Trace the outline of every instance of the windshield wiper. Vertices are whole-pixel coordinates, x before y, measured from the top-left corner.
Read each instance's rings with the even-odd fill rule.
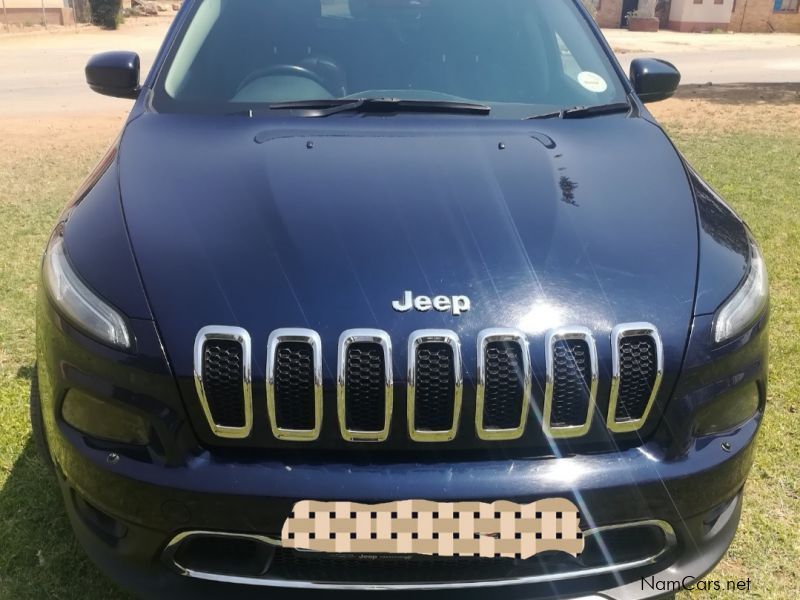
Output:
[[[620,102],[607,104],[590,106],[576,106],[564,108],[558,111],[531,116],[526,118],[526,120],[545,119],[556,118],[567,119],[589,117],[599,115],[627,112],[631,109],[631,105],[627,102]]]
[[[466,102],[448,101],[408,100],[393,98],[358,98],[356,99],[338,99],[282,102],[269,105],[270,110],[290,110],[295,109],[308,111],[307,117],[323,117],[344,112],[430,112],[486,115],[491,112],[491,106]]]

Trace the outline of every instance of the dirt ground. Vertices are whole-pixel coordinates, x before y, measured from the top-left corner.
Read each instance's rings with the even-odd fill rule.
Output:
[[[648,106],[658,120],[668,126],[684,130],[722,133],[740,132],[769,133],[780,130],[800,134],[800,83],[781,84],[743,84],[682,86],[674,98]]]

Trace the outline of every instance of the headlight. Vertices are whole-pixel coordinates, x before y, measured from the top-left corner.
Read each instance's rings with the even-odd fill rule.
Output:
[[[717,343],[726,341],[744,332],[760,314],[768,299],[768,278],[764,262],[757,244],[751,238],[750,243],[750,263],[748,273],[744,281],[733,295],[722,307],[717,314],[714,326],[714,336]]]
[[[95,294],[83,283],[69,264],[63,248],[63,238],[59,236],[54,238],[46,252],[43,267],[43,277],[51,298],[63,314],[75,325],[97,340],[122,349],[129,349],[131,345],[129,332],[123,317]]]

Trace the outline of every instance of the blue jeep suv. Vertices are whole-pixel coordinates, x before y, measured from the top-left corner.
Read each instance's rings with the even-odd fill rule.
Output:
[[[744,223],[686,162],[644,105],[672,96],[681,77],[671,63],[637,59],[626,77],[582,3],[569,0],[185,0],[144,83],[136,53],[110,52],[94,56],[85,69],[88,84],[99,93],[136,100],[122,132],[59,219],[44,254],[37,308],[37,368],[31,391],[32,426],[40,451],[56,475],[75,534],[99,567],[141,597],[257,597],[574,598],[649,598],[672,594],[715,567],[734,537],[766,398],[768,294],[763,256]],[[533,506],[553,500],[574,508],[547,512]]]

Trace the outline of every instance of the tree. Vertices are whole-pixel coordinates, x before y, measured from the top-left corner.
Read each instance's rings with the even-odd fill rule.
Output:
[[[121,0],[89,0],[91,12],[92,22],[96,25],[109,29],[117,29],[122,20]]]

